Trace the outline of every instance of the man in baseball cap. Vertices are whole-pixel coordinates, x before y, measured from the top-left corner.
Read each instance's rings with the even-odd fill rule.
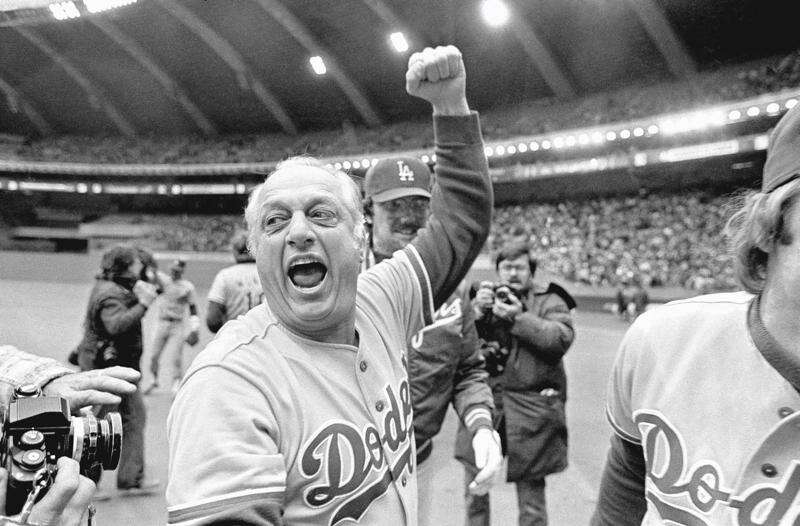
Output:
[[[431,172],[426,164],[418,159],[410,157],[395,157],[381,160],[367,171],[364,183],[365,205],[365,218],[371,230],[371,250],[376,262],[389,257],[396,251],[403,248],[416,237],[418,230],[423,227],[430,213]]]
[[[491,416],[494,405],[480,351],[481,347],[467,296],[457,289],[433,315],[433,324],[410,336],[408,343],[409,377],[414,418],[413,423],[418,465],[418,510],[420,526],[434,525],[433,496],[434,462],[428,461],[433,447],[432,439],[440,431],[447,408],[451,402],[472,438],[478,473],[469,483],[469,492],[476,494],[486,494],[502,461],[499,435],[493,430]],[[370,251],[363,260],[364,270],[407,246],[425,225],[430,213],[431,173],[427,165],[415,158],[397,157],[381,160],[367,171],[364,183],[364,216],[368,226]]]
[[[608,385],[606,414],[614,430],[592,526],[676,524],[796,524],[800,513],[800,467],[797,446],[800,441],[800,323],[800,145],[800,107],[794,107],[782,118],[772,133],[760,191],[750,191],[727,225],[737,276],[744,291],[707,295],[675,302],[641,314],[630,328],[621,345]]]

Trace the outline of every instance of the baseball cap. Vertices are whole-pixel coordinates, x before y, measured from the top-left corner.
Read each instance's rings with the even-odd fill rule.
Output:
[[[186,265],[186,261],[180,258],[179,258],[175,260],[174,260],[172,264],[170,266],[170,270],[177,270],[182,271],[184,270]]]
[[[371,197],[374,202],[384,202],[407,196],[422,196],[430,199],[431,173],[427,165],[418,159],[411,157],[394,157],[381,160],[366,171],[364,186],[365,197]]]
[[[783,116],[774,129],[770,137],[766,162],[764,166],[762,180],[762,192],[767,193],[792,180],[800,175],[800,104],[793,107]]]

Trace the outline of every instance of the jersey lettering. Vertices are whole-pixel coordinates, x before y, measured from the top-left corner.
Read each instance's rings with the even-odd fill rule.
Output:
[[[688,472],[685,443],[679,432],[669,423],[664,415],[658,412],[638,411],[633,417],[642,434],[642,443],[647,466],[647,478],[652,487],[647,490],[646,496],[662,520],[670,524],[693,526],[710,526],[715,523],[708,515],[716,505],[723,505],[735,510],[738,526],[754,526],[777,525],[787,516],[792,504],[800,492],[800,462],[794,460],[791,466],[786,466],[785,477],[775,485],[760,484],[746,489],[742,495],[733,496],[722,477],[720,467],[712,461],[697,462]],[[686,498],[682,506],[666,502],[663,497],[681,494]]]
[[[399,400],[391,386],[387,385],[385,390],[389,404],[382,423],[382,432],[370,423],[360,430],[350,422],[337,421],[327,424],[314,435],[301,450],[301,474],[310,479],[316,479],[324,469],[323,484],[308,488],[304,493],[304,499],[307,505],[314,507],[325,506],[340,497],[342,501],[329,522],[329,526],[334,526],[346,520],[357,521],[364,515],[371,503],[386,493],[392,481],[400,477],[406,468],[410,474],[413,470],[412,444],[410,439],[412,432],[411,421],[412,409],[408,382],[404,379],[399,385]],[[387,462],[384,447],[393,453],[403,450],[396,458],[394,466]],[[381,477],[366,487],[364,483],[371,473],[383,471]]]

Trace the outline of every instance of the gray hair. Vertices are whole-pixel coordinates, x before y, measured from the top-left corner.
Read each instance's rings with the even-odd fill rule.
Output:
[[[325,164],[316,158],[309,156],[295,156],[279,162],[271,173],[267,175],[264,182],[257,186],[251,191],[244,214],[248,232],[247,247],[253,255],[257,250],[260,231],[260,220],[262,201],[262,195],[268,178],[285,168],[298,167],[306,167],[318,169],[327,173],[337,180],[347,209],[355,225],[353,233],[357,248],[364,241],[364,220],[361,199],[361,191],[357,183],[348,175]]]
[[[738,210],[731,216],[726,225],[725,230],[734,259],[734,265],[737,278],[745,290],[754,294],[759,294],[764,290],[769,253],[777,242],[786,244],[792,241],[785,227],[787,214],[792,202],[800,192],[800,179],[795,179],[768,193],[752,191],[738,198],[739,203]]]

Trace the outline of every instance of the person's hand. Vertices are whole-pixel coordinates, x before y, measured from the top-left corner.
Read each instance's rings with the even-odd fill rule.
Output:
[[[497,317],[505,320],[511,322],[515,320],[516,316],[522,312],[523,306],[520,300],[513,294],[508,294],[507,298],[508,302],[502,301],[498,299],[494,302],[492,309],[493,314]]]
[[[199,342],[200,320],[198,316],[192,315],[189,320],[189,329],[184,339],[184,340],[188,345],[193,346]]]
[[[500,438],[498,434],[495,430],[487,428],[480,428],[473,437],[472,441],[472,445],[475,457],[475,463],[479,471],[475,477],[468,485],[468,491],[473,495],[483,495],[487,493],[494,481],[495,476],[501,467],[503,458],[502,454]]]
[[[481,286],[476,292],[476,294],[472,301],[473,313],[476,320],[482,320],[487,312],[491,311],[494,303],[494,293],[492,288]]]
[[[93,405],[112,405],[121,403],[121,399],[119,395],[130,394],[136,391],[135,382],[139,381],[141,375],[138,371],[125,367],[116,366],[108,368],[68,374],[51,380],[43,388],[43,394],[50,396],[59,396],[67,399],[71,410],[74,414],[82,407]]]
[[[149,307],[158,295],[157,287],[151,283],[140,280],[135,283],[135,284],[132,290],[139,302],[146,307]]]
[[[84,516],[96,490],[95,483],[89,479],[80,475],[79,465],[75,460],[65,457],[60,457],[57,462],[58,469],[55,478],[44,497],[34,505],[27,522],[31,524],[59,526],[78,526],[85,522]],[[0,469],[0,506],[5,509],[6,499],[7,479],[8,475],[6,469]]]
[[[431,103],[434,115],[468,115],[470,111],[465,94],[466,75],[461,53],[456,47],[451,45],[432,48],[427,48],[410,56],[406,76],[406,90],[409,94],[423,99]]]

